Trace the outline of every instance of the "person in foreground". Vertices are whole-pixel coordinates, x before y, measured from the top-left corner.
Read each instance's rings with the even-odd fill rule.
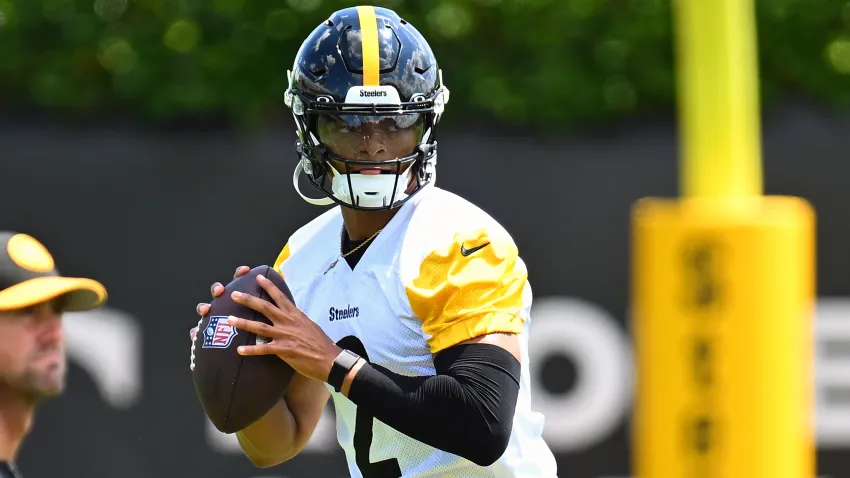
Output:
[[[103,285],[91,279],[62,277],[55,267],[53,258],[42,244],[29,235],[12,232],[0,232],[0,478],[17,478],[21,476],[14,464],[23,441],[31,428],[36,407],[42,400],[59,395],[64,388],[66,364],[61,317],[62,312],[88,310],[98,307],[106,301],[107,294]]]
[[[234,294],[234,300],[267,316],[273,326],[231,317],[231,325],[272,339],[269,343],[239,348],[243,355],[276,354],[298,372],[285,396],[265,417],[236,434],[245,454],[258,467],[274,466],[296,456],[309,441],[330,395],[335,403],[338,436],[352,477],[379,478],[434,476],[555,478],[556,460],[542,438],[543,417],[531,410],[528,350],[529,314],[532,296],[524,264],[510,235],[488,214],[467,201],[434,185],[437,150],[437,126],[449,96],[432,50],[420,32],[389,9],[365,6],[338,10],[312,32],[298,52],[285,98],[296,122],[298,162],[293,180],[297,192],[312,205],[337,205],[292,234],[273,265],[288,283],[298,308],[266,279],[257,279],[274,301]],[[301,172],[324,197],[311,199],[297,188]],[[212,285],[213,297],[223,293],[222,283]],[[204,317],[210,304],[197,305],[197,313]],[[236,277],[250,270],[242,265]]]

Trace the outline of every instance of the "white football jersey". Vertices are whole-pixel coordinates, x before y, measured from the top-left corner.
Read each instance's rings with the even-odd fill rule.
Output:
[[[352,478],[386,477],[386,467],[400,469],[402,477],[506,477],[556,478],[556,460],[542,437],[544,417],[531,409],[528,346],[532,295],[525,266],[510,235],[494,219],[468,201],[431,185],[406,202],[368,247],[352,271],[340,252],[343,222],[339,206],[329,210],[293,234],[273,266],[285,277],[297,306],[335,342],[396,373],[409,376],[435,375],[433,354],[471,338],[497,332],[518,333],[521,341],[522,363],[519,395],[509,444],[503,456],[492,465],[484,468],[456,455],[439,450],[403,434],[372,417],[359,414],[357,407],[348,398],[331,390],[336,412],[338,440],[345,453]]]

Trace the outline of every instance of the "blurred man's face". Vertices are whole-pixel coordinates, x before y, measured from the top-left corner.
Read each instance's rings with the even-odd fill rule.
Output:
[[[66,368],[64,341],[58,302],[46,302],[29,308],[10,311],[0,311],[0,391],[19,393],[27,400],[36,401],[60,394],[64,387]]]

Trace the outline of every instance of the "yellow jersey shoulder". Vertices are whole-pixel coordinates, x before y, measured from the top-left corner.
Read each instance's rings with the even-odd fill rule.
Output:
[[[342,222],[340,208],[337,206],[325,212],[297,230],[292,234],[282,248],[273,264],[273,268],[287,279],[287,271],[294,262],[300,263],[298,269],[306,273],[310,265],[315,261],[317,249],[324,247],[329,242],[338,244],[340,227]]]
[[[517,246],[508,232],[487,213],[465,199],[443,190],[436,190],[418,204],[406,232],[400,258],[401,277],[411,310],[422,322],[422,328],[433,354],[469,339],[492,333],[521,333],[525,318],[524,311],[530,298],[527,269],[520,257]]]

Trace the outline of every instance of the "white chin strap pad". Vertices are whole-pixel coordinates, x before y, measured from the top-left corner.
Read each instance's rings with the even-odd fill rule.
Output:
[[[372,175],[356,174],[342,175],[332,167],[329,167],[333,174],[332,189],[335,197],[344,202],[367,208],[388,206],[397,201],[405,199],[407,195],[405,191],[409,181],[407,172],[401,175],[389,174]],[[351,187],[353,191],[349,191],[349,177]],[[392,192],[396,189],[394,198]]]
[[[334,202],[331,198],[310,198],[304,195],[300,190],[298,183],[298,179],[300,174],[303,170],[302,161],[298,161],[297,165],[294,172],[293,179],[293,184],[296,191],[303,200],[311,204],[320,206],[333,204]]]
[[[367,208],[388,206],[392,203],[405,199],[408,195],[406,191],[409,180],[410,167],[405,174],[397,176],[393,174],[370,175],[358,174],[342,175],[332,167],[328,167],[333,174],[332,189],[335,198],[345,203],[352,204]],[[321,206],[335,204],[331,198],[309,198],[301,192],[298,183],[298,178],[303,169],[302,161],[298,161],[293,176],[293,185],[296,191],[303,200],[311,204]],[[355,199],[351,195],[349,189],[349,176],[351,182],[351,186],[355,193]],[[391,197],[397,182],[398,184],[395,197]]]

